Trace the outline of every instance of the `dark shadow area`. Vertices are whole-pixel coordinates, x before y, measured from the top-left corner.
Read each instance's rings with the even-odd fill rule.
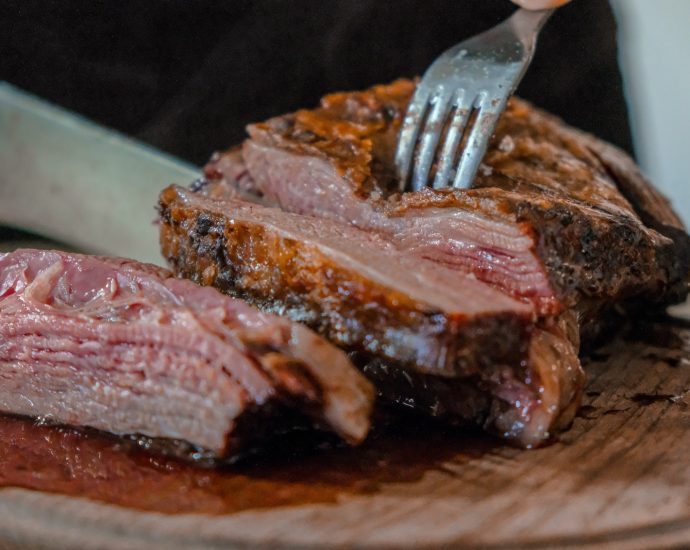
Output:
[[[500,22],[516,8],[507,0],[308,0],[206,0],[198,2],[155,0],[141,2],[8,0],[0,8],[0,28],[5,46],[0,61],[0,77],[41,97],[200,165],[215,151],[243,140],[245,124],[313,104],[330,91],[359,89],[398,78],[420,75],[443,50]],[[617,56],[615,21],[607,0],[579,0],[559,10],[543,31],[533,64],[519,90],[519,94],[571,123],[631,151],[631,139]]]
[[[76,251],[73,247],[63,243],[45,238],[45,237],[10,227],[0,225],[0,251],[17,246],[29,246],[33,248],[53,248],[61,250]]]

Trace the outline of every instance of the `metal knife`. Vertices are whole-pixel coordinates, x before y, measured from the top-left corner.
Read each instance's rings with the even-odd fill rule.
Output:
[[[158,232],[155,226],[157,196],[163,188],[171,183],[188,184],[200,175],[199,169],[175,158],[39,99],[5,82],[0,82],[0,224],[27,230],[58,241],[85,252],[124,256],[158,264],[162,263],[158,245]]]

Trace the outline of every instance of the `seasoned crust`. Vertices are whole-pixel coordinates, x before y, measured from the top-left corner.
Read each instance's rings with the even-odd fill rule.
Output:
[[[420,301],[360,271],[343,256],[331,256],[327,249],[271,226],[262,219],[261,207],[256,207],[255,219],[240,215],[231,202],[225,203],[222,214],[209,208],[209,201],[198,201],[191,206],[183,189],[171,186],[162,193],[160,201],[162,253],[177,274],[260,305],[262,309],[288,315],[291,319],[303,322],[344,349],[382,356],[403,366],[444,376],[466,375],[505,364],[519,365],[526,353],[525,335],[532,329],[529,309],[516,302],[506,301],[506,308],[467,317],[465,311],[445,311],[427,302]]]

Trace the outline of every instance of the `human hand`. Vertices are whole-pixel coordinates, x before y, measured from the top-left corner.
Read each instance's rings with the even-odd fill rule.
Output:
[[[556,8],[561,6],[571,1],[572,0],[512,0],[513,2],[521,7],[531,10],[540,10],[545,9]]]

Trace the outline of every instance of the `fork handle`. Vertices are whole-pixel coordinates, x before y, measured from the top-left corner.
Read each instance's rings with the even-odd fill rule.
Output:
[[[539,32],[546,22],[556,10],[555,9],[535,10],[529,10],[520,8],[506,21],[512,28],[518,38],[526,45],[532,46],[536,40]]]

